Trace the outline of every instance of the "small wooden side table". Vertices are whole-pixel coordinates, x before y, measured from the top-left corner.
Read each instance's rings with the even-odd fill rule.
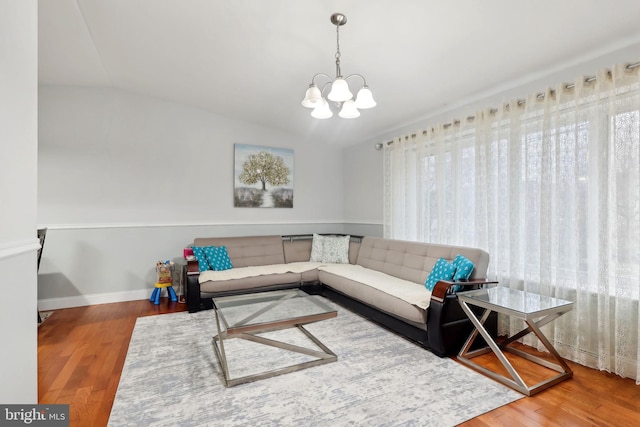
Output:
[[[473,291],[458,293],[458,299],[462,308],[473,324],[475,328],[458,354],[458,360],[469,367],[528,396],[533,395],[573,376],[572,371],[539,328],[573,309],[573,302],[540,295],[535,293],[522,291],[499,286],[491,288]],[[521,319],[527,324],[526,328],[498,344],[485,329],[483,325],[492,311]],[[502,352],[510,352],[530,361],[559,372],[559,374],[532,386],[527,385]],[[557,364],[508,345],[530,333],[534,333],[557,362]],[[494,353],[511,377],[501,375],[482,366],[471,360],[475,357],[490,352]],[[489,347],[471,351],[470,349],[478,334],[482,335]],[[486,309],[479,319],[468,305],[477,306]]]

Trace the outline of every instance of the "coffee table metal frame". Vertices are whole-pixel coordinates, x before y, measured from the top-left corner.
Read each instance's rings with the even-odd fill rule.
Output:
[[[540,330],[542,326],[556,319],[573,308],[573,302],[544,296],[537,294],[498,286],[491,288],[459,293],[458,299],[462,308],[473,324],[475,328],[460,351],[457,358],[462,363],[471,368],[528,396],[533,395],[573,376],[573,372]],[[485,329],[484,324],[492,310],[493,311],[521,319],[526,323],[526,328],[503,341],[497,343]],[[527,385],[506,357],[503,352],[513,353],[525,359],[560,373],[532,386]],[[508,346],[529,333],[534,333],[558,364],[521,350]],[[490,351],[494,353],[507,371],[510,377],[499,374],[482,366],[470,359]],[[484,338],[489,347],[471,351],[470,348],[479,334]],[[470,309],[469,305],[477,306],[485,309],[480,318]]]
[[[228,387],[264,379],[307,368],[336,361],[338,356],[328,348],[308,331],[303,325],[332,318],[337,316],[337,311],[322,301],[321,297],[307,294],[299,289],[287,289],[283,290],[212,298],[213,302],[217,329],[217,333],[212,340],[214,349],[223,373],[224,385]],[[315,357],[314,360],[237,378],[231,378],[227,361],[224,342],[233,338],[242,339]],[[312,349],[264,337],[256,334],[288,328],[296,328],[300,331],[321,350]],[[273,310],[285,302],[295,298],[311,302],[316,309],[314,313],[294,313],[290,316],[277,316],[265,319],[260,316]],[[244,305],[247,309],[246,317],[241,320],[228,324],[223,306],[230,303],[236,307]],[[251,306],[257,302],[269,303],[258,308]]]

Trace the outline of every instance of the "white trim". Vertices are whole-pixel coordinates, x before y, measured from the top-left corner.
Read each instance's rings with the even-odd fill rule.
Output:
[[[343,224],[347,224],[368,225],[376,225],[382,226],[383,222],[379,220],[345,220]]]
[[[87,229],[144,228],[165,227],[191,227],[214,226],[245,226],[249,225],[254,226],[285,225],[346,224],[382,225],[382,221],[360,220],[318,220],[296,221],[289,220],[275,221],[254,221],[221,220],[214,222],[178,222],[156,223],[107,223],[85,224],[80,223],[76,224],[56,224],[38,225],[39,228],[47,227],[48,230],[64,230]]]
[[[0,243],[0,260],[6,258],[34,251],[37,251],[40,247],[39,238],[34,238],[26,240],[18,241],[12,241],[8,242]]]
[[[102,304],[149,299],[154,288],[148,288],[129,291],[124,291],[108,293],[85,295],[44,299],[38,300],[38,310],[43,311],[52,310],[75,307]]]

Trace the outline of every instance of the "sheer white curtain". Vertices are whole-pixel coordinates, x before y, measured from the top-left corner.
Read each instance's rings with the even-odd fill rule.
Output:
[[[384,236],[393,238],[481,247],[490,253],[489,275],[504,286],[537,292],[576,302],[573,311],[544,327],[545,333],[564,357],[587,366],[633,378],[640,384],[640,151],[640,87],[639,68],[620,66],[599,72],[595,79],[579,79],[571,85],[563,84],[543,94],[534,94],[522,101],[513,101],[496,109],[480,111],[474,117],[396,138],[392,144],[385,144],[384,169],[385,177]],[[500,333],[514,332],[522,326],[507,318],[500,318]],[[536,337],[527,337],[526,343],[539,347]]]

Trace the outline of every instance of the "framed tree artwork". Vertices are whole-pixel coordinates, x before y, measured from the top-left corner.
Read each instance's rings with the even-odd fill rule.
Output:
[[[292,149],[241,144],[234,144],[234,207],[254,207],[293,208],[293,187],[294,153]]]

